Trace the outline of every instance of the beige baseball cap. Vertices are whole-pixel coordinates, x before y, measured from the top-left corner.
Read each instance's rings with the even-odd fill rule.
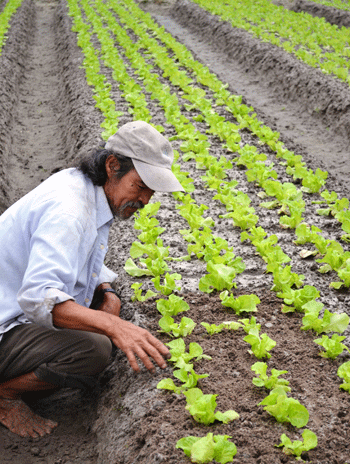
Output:
[[[105,149],[125,156],[131,158],[135,168],[144,183],[152,190],[163,192],[185,191],[180,183],[172,172],[171,167],[173,162],[174,156],[173,150],[169,141],[153,127],[144,121],[133,121],[125,124],[112,136],[106,142]]]

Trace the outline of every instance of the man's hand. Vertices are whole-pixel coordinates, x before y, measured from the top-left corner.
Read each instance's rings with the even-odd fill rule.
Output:
[[[56,327],[67,328],[75,330],[84,330],[103,334],[109,337],[113,343],[125,353],[134,371],[139,371],[140,369],[136,360],[136,356],[141,360],[147,369],[153,373],[155,372],[155,368],[150,359],[151,358],[162,368],[168,366],[163,358],[170,358],[170,352],[166,346],[146,330],[120,318],[113,314],[84,307],[71,300],[66,301],[55,305],[52,311],[53,323]],[[116,306],[112,307],[115,311]],[[108,305],[106,302],[106,309]]]
[[[127,321],[118,318],[113,322],[109,336],[112,342],[125,353],[132,368],[136,372],[140,371],[135,355],[140,359],[148,370],[153,373],[155,372],[155,368],[149,357],[151,357],[161,368],[165,368],[167,365],[163,357],[170,358],[170,353],[167,347],[146,330],[135,325]]]

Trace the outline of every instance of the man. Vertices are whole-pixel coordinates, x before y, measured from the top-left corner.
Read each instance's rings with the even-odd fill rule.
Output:
[[[82,388],[96,385],[96,376],[108,365],[112,343],[125,353],[132,368],[138,372],[137,356],[150,371],[155,372],[150,357],[162,368],[166,367],[165,357],[169,355],[168,349],[147,331],[119,318],[121,302],[111,285],[117,276],[102,264],[107,250],[108,234],[113,218],[127,219],[138,209],[147,204],[155,191],[171,192],[184,190],[171,171],[173,153],[170,143],[156,129],[144,122],[138,121],[126,124],[106,142],[105,147],[81,162],[78,168],[66,169],[52,176],[9,208],[0,218],[0,422],[18,435],[36,437],[49,433],[57,424],[33,413],[20,397],[24,392],[48,390],[64,387]],[[96,311],[90,307],[94,295],[102,302]]]

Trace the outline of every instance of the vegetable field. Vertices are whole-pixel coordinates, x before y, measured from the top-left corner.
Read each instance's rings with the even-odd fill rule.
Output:
[[[10,452],[15,441],[15,457],[5,454],[5,462],[65,462],[132,464],[206,462],[250,464],[290,463],[300,460],[321,464],[344,464],[350,462],[349,430],[350,382],[350,303],[349,112],[349,31],[306,13],[297,13],[267,0],[214,2],[135,3],[131,0],[72,0],[51,3],[9,0],[1,3],[0,45],[4,91],[0,96],[2,116],[0,128],[0,165],[4,208],[26,191],[17,186],[29,172],[33,183],[57,170],[70,166],[79,156],[115,132],[121,124],[138,119],[148,121],[170,139],[176,154],[173,170],[187,192],[170,195],[155,193],[151,203],[129,221],[116,221],[111,230],[107,264],[119,274],[118,286],[122,296],[122,316],[150,330],[172,349],[168,368],[153,375],[132,373],[123,354],[116,350],[114,361],[101,378],[102,389],[97,399],[63,396],[54,401],[34,402],[33,407],[62,417],[63,426],[41,442],[19,441],[0,428],[0,437]],[[21,50],[21,41],[35,47],[35,30],[50,24],[45,34],[53,33],[51,54],[57,63],[45,72],[58,78],[36,102],[33,128],[22,106],[26,71],[30,66]],[[27,134],[35,130],[42,147],[56,143],[48,160]],[[44,114],[54,114],[55,129],[43,127]],[[76,432],[65,418],[74,413],[81,430]],[[29,153],[23,158],[23,145]]]

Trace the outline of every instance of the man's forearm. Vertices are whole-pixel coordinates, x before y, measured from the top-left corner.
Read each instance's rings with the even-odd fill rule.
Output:
[[[116,323],[115,319],[117,316],[109,314],[106,312],[98,311],[82,306],[71,300],[55,305],[52,311],[53,322],[56,327],[95,332],[106,335],[110,338],[112,327]]]

